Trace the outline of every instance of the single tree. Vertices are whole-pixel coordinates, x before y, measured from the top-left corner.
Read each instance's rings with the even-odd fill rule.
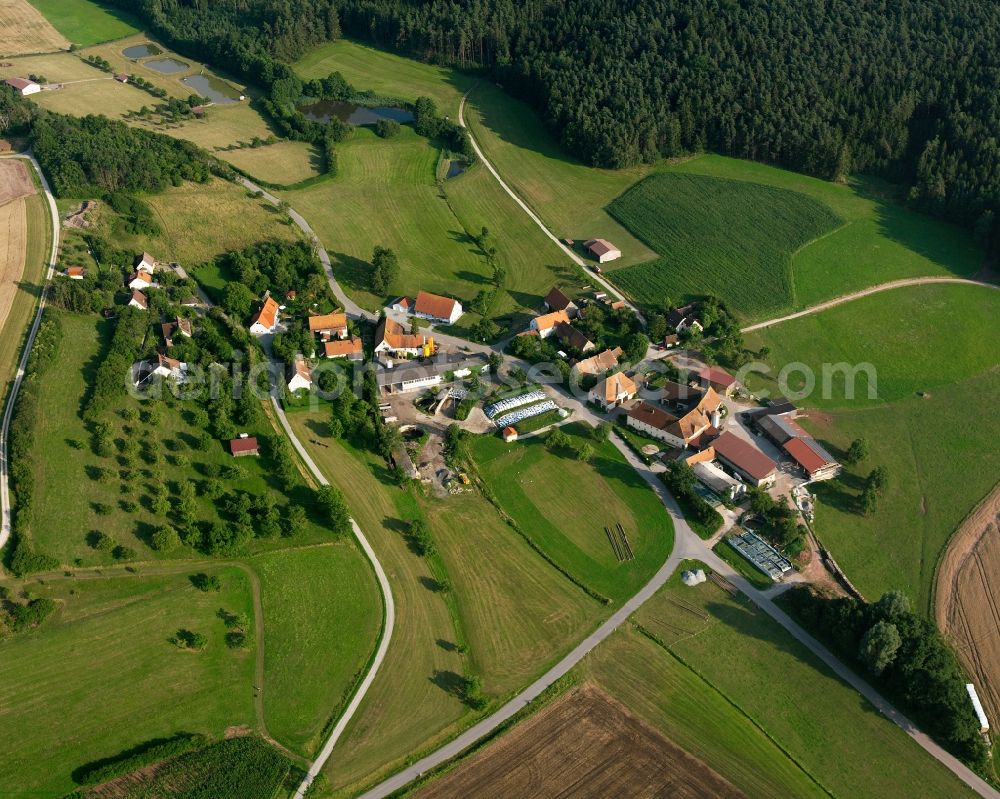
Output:
[[[900,635],[896,626],[890,622],[879,621],[866,632],[861,641],[859,651],[859,657],[874,675],[880,675],[893,661],[902,643]]]

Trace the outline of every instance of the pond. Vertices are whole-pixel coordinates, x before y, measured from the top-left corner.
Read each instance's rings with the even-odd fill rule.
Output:
[[[155,71],[166,74],[170,74],[180,72],[189,68],[189,64],[172,58],[166,58],[147,61],[143,63],[144,66]]]
[[[297,107],[308,120],[318,122],[328,122],[334,117],[353,125],[372,125],[381,119],[391,119],[401,123],[413,121],[413,113],[404,109],[389,107],[379,107],[371,108],[338,101],[322,100],[314,103]]]
[[[461,160],[449,160],[446,179],[450,179],[456,177],[464,172],[467,167],[466,163]]]
[[[240,90],[224,81],[213,76],[201,75],[193,75],[181,79],[182,83],[192,89],[200,96],[204,97],[217,104],[227,104],[239,102],[242,95]]]
[[[151,43],[144,43],[125,48],[122,52],[125,57],[134,60],[150,56],[160,55],[163,51],[157,46]]]

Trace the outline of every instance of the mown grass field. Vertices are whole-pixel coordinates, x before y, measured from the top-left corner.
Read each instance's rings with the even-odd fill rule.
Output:
[[[168,188],[165,192],[144,198],[151,207],[162,229],[161,234],[154,237],[115,233],[116,245],[139,252],[146,250],[162,261],[177,261],[187,268],[209,260],[220,254],[244,248],[264,239],[295,241],[303,236],[296,226],[285,224],[275,209],[264,200],[250,198],[242,187],[220,180],[213,180],[206,184],[185,183],[180,186]]]
[[[36,53],[69,48],[69,42],[26,0],[0,0],[0,56],[7,56],[25,53]]]
[[[388,295],[414,294],[420,289],[453,296],[467,304],[493,276],[484,255],[462,227],[434,182],[439,150],[405,126],[397,137],[387,140],[380,139],[369,129],[357,128],[349,140],[338,146],[339,173],[335,178],[306,189],[281,192],[280,196],[308,220],[330,255],[336,277],[360,304],[373,310],[392,297],[377,297],[369,291],[370,261],[374,245],[391,247],[399,257],[400,274],[389,290]]]
[[[270,553],[250,560],[249,565],[258,573],[261,585],[265,635],[265,719],[269,733],[280,742],[305,756],[312,756],[321,744],[321,734],[328,722],[340,712],[376,645],[383,614],[381,599],[372,569],[355,543],[349,540],[334,545]]]
[[[218,152],[217,156],[257,179],[277,185],[293,184],[320,174],[323,167],[322,157],[317,148],[305,142],[282,141],[274,144],[255,148],[246,148]],[[209,123],[217,122],[214,116]]]
[[[4,407],[12,378],[22,351],[26,333],[36,310],[51,248],[51,227],[47,203],[40,195],[24,198],[27,217],[27,234],[24,267],[16,288],[12,304],[0,331],[0,407]]]
[[[743,315],[755,318],[792,305],[791,255],[801,246],[838,226],[841,221],[827,206],[806,195],[750,182],[662,172],[646,178],[608,205],[608,212],[660,255],[660,259],[614,272],[615,281],[637,302],[663,307],[705,294],[716,295]]]
[[[709,684],[785,751],[787,756],[832,796],[927,797],[968,796],[972,793],[889,720],[877,712],[775,622],[742,597],[734,598],[709,582],[692,589],[681,584],[678,575],[637,613],[636,620],[670,649],[670,654],[661,650],[657,661],[676,669],[680,662]],[[704,613],[702,619],[676,601]]]
[[[324,78],[337,70],[358,90],[372,89],[376,93],[412,101],[421,96],[427,96],[434,100],[441,115],[456,119],[462,94],[476,83],[475,79],[454,70],[413,60],[359,43],[345,40],[318,45],[292,66],[303,79]]]
[[[36,428],[35,499],[30,536],[39,549],[65,564],[106,565],[112,561],[111,555],[94,549],[88,542],[95,531],[107,533],[118,543],[135,549],[139,559],[195,557],[194,551],[183,547],[169,554],[154,552],[147,544],[154,529],[168,520],[150,510],[151,484],[158,472],[173,498],[182,483],[202,478],[205,464],[229,465],[233,459],[221,442],[214,440],[207,451],[199,451],[192,445],[202,430],[188,423],[186,409],[170,409],[162,402],[141,402],[123,397],[118,407],[156,411],[159,421],[151,427],[139,420],[127,422],[110,410],[103,419],[111,425],[117,453],[110,457],[98,457],[91,450],[91,436],[79,415],[88,385],[110,336],[109,322],[92,317],[50,311],[60,315],[64,333],[56,363],[43,373],[39,384],[42,407]],[[287,497],[277,490],[267,457],[241,459],[244,477],[225,482],[226,490],[243,490],[255,496],[268,492],[280,507],[288,502],[307,503],[304,484],[294,488]],[[122,466],[122,448],[128,438],[135,443],[151,440],[158,462],[150,464],[140,452],[130,467]],[[318,524],[308,523],[295,544],[329,540],[329,534]],[[198,519],[216,519],[215,504],[205,496],[196,498]],[[267,549],[288,545],[287,539],[255,540],[251,549]],[[95,468],[107,468],[113,473],[111,480],[96,480]],[[74,502],[66,503],[68,486],[73,486]]]
[[[56,29],[71,42],[82,47],[128,36],[137,32],[141,26],[141,22],[121,9],[85,0],[30,0],[32,5],[37,8]]]
[[[8,796],[61,796],[74,788],[70,772],[89,761],[114,755],[143,741],[184,731],[221,735],[229,725],[254,726],[253,690],[254,652],[229,649],[224,643],[225,626],[216,614],[220,607],[253,616],[247,575],[235,567],[201,567],[197,569],[221,575],[222,592],[200,592],[191,585],[186,569],[170,574],[127,574],[121,570],[85,572],[73,577],[51,577],[10,584],[58,601],[60,607],[40,628],[0,643],[0,667],[5,697],[0,709],[0,725],[7,751],[0,768],[0,792]],[[202,652],[182,651],[168,640],[182,627],[208,636],[208,647]]]
[[[325,438],[325,413],[292,412],[288,416],[294,430],[328,478],[343,491],[350,511],[374,548],[387,573],[396,605],[396,623],[391,646],[376,678],[324,772],[330,782],[331,793],[338,796],[354,795],[360,787],[382,776],[418,748],[442,741],[456,723],[470,712],[460,700],[434,682],[435,675],[462,675],[465,657],[457,651],[455,630],[444,598],[433,590],[433,578],[425,560],[413,554],[401,535],[400,519],[413,515],[410,509],[401,510],[397,505],[406,495],[388,483],[384,464],[373,456]],[[317,439],[328,445],[321,448],[312,443]]]
[[[475,438],[473,452],[479,471],[504,508],[547,555],[589,588],[617,602],[634,594],[664,562],[672,546],[673,532],[670,520],[658,498],[628,464],[612,442],[596,442],[580,424],[561,428],[577,442],[588,441],[597,451],[592,463],[581,462],[568,453],[550,453],[540,437],[507,444],[494,435]],[[603,527],[620,523],[624,528],[636,560],[618,563]]]
[[[997,366],[997,340],[1000,330],[1000,291],[976,285],[914,285],[864,297],[818,313],[786,322],[748,334],[745,341],[750,348],[769,347],[767,363],[772,375],[752,375],[747,378],[751,388],[781,391],[775,380],[787,364],[804,363],[816,377],[816,388],[802,401],[806,406],[820,409],[857,408],[913,397],[920,392],[930,392]],[[874,378],[860,371],[854,385],[854,398],[848,397],[850,382],[828,367],[829,380],[823,380],[824,364],[873,364]],[[800,372],[791,372],[785,381],[789,392],[806,391],[809,379]]]
[[[818,485],[817,534],[863,593],[873,598],[890,589],[903,589],[920,608],[929,613],[935,565],[961,519],[992,489],[1000,472],[1000,455],[990,443],[1000,437],[1000,425],[993,414],[979,412],[996,404],[1000,386],[995,344],[1000,324],[1000,291],[973,286],[926,285],[888,291],[761,331],[753,344],[764,342],[773,349],[768,361],[775,367],[796,360],[818,371],[823,361],[870,362],[877,368],[878,400],[845,400],[842,385],[834,383],[835,392],[827,399],[818,392],[801,403],[815,410],[804,423],[837,457],[859,436],[869,440],[871,453],[865,461],[847,469],[839,480]],[[890,470],[890,484],[874,515],[861,515],[859,496],[869,471],[882,464]]]

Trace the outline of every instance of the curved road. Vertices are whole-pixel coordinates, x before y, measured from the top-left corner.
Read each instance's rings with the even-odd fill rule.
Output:
[[[909,286],[933,284],[956,284],[971,285],[1000,290],[1000,284],[989,283],[973,279],[941,276],[926,276],[898,280],[875,285],[868,288],[834,298],[788,315],[758,323],[742,328],[741,332],[746,333],[776,325],[785,322],[811,315],[863,297],[882,292]]]
[[[53,195],[39,164],[31,154],[14,156],[30,161],[39,179],[48,204],[52,225],[52,246],[48,266],[43,283],[43,288],[36,313],[25,345],[21,356],[0,427],[0,548],[6,545],[11,533],[11,512],[9,490],[8,457],[7,452],[9,428],[16,398],[22,384],[31,350],[40,325],[46,303],[46,289],[53,276],[58,254],[60,230],[60,219]]]
[[[353,694],[349,703],[343,712],[294,795],[295,799],[303,799],[310,786],[325,765],[338,741],[363,700],[385,658],[393,632],[395,620],[395,609],[393,595],[385,572],[373,549],[360,528],[352,517],[351,522],[352,530],[362,549],[373,566],[383,596],[385,617],[381,638],[369,669]],[[294,433],[278,400],[273,395],[270,399],[282,427],[297,452],[320,485],[331,485]]]

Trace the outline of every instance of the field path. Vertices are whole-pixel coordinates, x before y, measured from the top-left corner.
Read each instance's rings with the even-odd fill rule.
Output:
[[[458,113],[458,124],[466,130],[471,144],[476,155],[502,188],[529,217],[551,241],[555,243],[576,265],[586,270],[588,279],[598,283],[609,292],[617,296],[621,296],[626,305],[644,322],[644,317],[637,307],[624,296],[621,290],[615,287],[601,276],[589,269],[587,263],[550,231],[530,207],[502,178],[494,166],[487,158],[464,120],[464,111],[467,97],[474,89],[469,89],[463,96],[460,102]]]
[[[40,325],[46,303],[47,288],[52,279],[58,255],[60,231],[60,219],[53,195],[38,162],[30,155],[14,157],[29,159],[39,178],[48,204],[52,226],[52,248],[37,311],[34,319],[22,354],[7,402],[0,427],[0,548],[6,545],[11,533],[11,513],[9,488],[8,452],[7,454],[9,428],[17,395],[23,381],[29,356]]]
[[[395,608],[392,592],[385,572],[373,549],[353,517],[351,523],[354,535],[373,567],[383,596],[385,617],[380,640],[367,672],[353,694],[350,701],[294,794],[294,799],[303,799],[311,784],[324,767],[339,739],[362,702],[386,656],[393,631],[395,620]],[[294,433],[277,398],[272,395],[271,402],[282,427],[297,452],[320,485],[331,485]]]
[[[493,713],[438,749],[362,794],[360,799],[383,799],[455,757],[511,719],[573,668],[595,647],[609,636],[664,585],[680,562],[686,559],[699,560],[731,582],[757,606],[823,662],[826,667],[859,693],[877,710],[900,727],[920,746],[978,794],[988,799],[1000,799],[1000,793],[922,732],[866,682],[845,665],[778,607],[770,597],[759,591],[717,555],[690,528],[676,502],[656,473],[642,462],[622,440],[612,436],[613,442],[637,473],[643,477],[660,499],[671,519],[675,530],[674,548],[667,560],[646,585],[551,669]],[[595,424],[605,420],[580,403],[574,417]]]
[[[742,332],[746,333],[773,326],[785,322],[811,315],[863,297],[882,292],[909,286],[935,284],[954,284],[971,285],[1000,290],[1000,284],[992,283],[973,279],[941,276],[926,276],[897,280],[875,285],[862,290],[839,296],[832,299],[809,307],[797,312],[755,324],[742,328]]]

